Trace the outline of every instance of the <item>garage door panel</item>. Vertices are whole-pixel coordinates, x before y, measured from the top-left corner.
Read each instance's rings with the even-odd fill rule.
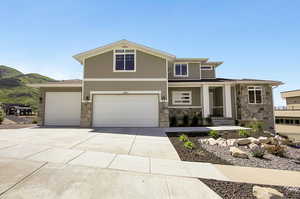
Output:
[[[81,103],[81,93],[79,92],[46,92],[45,103],[45,125],[69,126],[76,126],[80,125]]]
[[[100,127],[139,127],[149,127],[158,126],[158,95],[97,95],[94,96],[93,119],[93,126]]]

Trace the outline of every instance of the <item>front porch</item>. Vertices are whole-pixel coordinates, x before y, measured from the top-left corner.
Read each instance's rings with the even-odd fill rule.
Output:
[[[187,116],[191,121],[194,116],[196,116],[204,120],[204,125],[210,125],[205,122],[211,120],[212,125],[234,125],[234,121],[235,119],[232,113],[233,113],[234,104],[233,99],[234,90],[231,84],[208,84],[190,83],[188,84],[169,84],[169,106],[170,118],[175,117],[182,122],[183,117]]]

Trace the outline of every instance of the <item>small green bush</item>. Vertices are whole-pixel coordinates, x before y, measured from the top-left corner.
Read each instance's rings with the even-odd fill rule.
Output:
[[[241,129],[240,129],[238,134],[239,134],[240,137],[250,137],[251,133],[249,130]]]
[[[252,153],[251,151],[252,156],[259,158],[262,158],[264,155],[264,151],[253,151]]]
[[[190,149],[194,149],[195,148],[195,144],[194,143],[190,141],[186,141],[184,144],[184,147]]]
[[[183,134],[182,133],[179,137],[179,140],[183,142],[185,142],[189,140],[187,135]]]
[[[0,109],[0,123],[1,125],[4,119],[4,114],[3,110]]]
[[[184,115],[183,118],[183,126],[189,126],[189,116],[188,115]]]
[[[196,115],[194,115],[192,119],[191,126],[199,126],[199,117]]]
[[[219,138],[220,136],[218,131],[216,130],[212,130],[209,132],[209,136],[213,137],[215,139]]]
[[[37,124],[38,122],[35,118],[32,122],[32,124]]]
[[[246,126],[252,129],[250,130],[255,133],[260,132],[263,130],[263,122],[255,121],[257,122],[252,122],[248,125]]]
[[[211,117],[207,117],[206,119],[205,117],[206,125],[211,126],[212,124],[212,118]]]
[[[177,118],[174,116],[173,115],[170,119],[170,126],[172,127],[176,127],[177,125]]]

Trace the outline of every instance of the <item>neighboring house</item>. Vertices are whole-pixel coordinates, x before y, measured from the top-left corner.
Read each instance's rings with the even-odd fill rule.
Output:
[[[300,141],[300,90],[291,90],[293,91],[289,91],[281,92],[281,96],[286,100],[286,106],[282,107],[276,107],[275,110],[276,125],[275,126],[278,133],[284,134],[294,138]]]
[[[174,55],[126,40],[123,40],[78,54],[73,57],[84,67],[83,79],[31,85],[41,89],[40,108],[41,125],[74,125],[84,127],[169,127],[169,117],[175,116],[180,119],[184,115],[192,116],[196,114],[204,118],[211,117],[215,125],[224,124],[233,124],[237,122],[241,124],[253,121],[263,121],[266,129],[274,130],[274,124],[272,86],[280,86],[281,82],[276,81],[245,79],[225,79],[216,77],[216,69],[223,62],[211,62],[206,58],[178,58]]]

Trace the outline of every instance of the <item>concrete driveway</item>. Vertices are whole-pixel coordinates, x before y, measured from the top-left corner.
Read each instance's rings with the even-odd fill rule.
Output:
[[[125,131],[121,129],[104,129],[37,128],[33,129],[0,130],[0,198],[23,199],[45,199],[68,198],[77,199],[86,198],[90,199],[97,198],[131,198],[168,198],[172,199],[187,198],[221,198],[196,178],[207,174],[203,172],[195,172],[195,165],[187,165],[185,170],[179,165],[172,169],[170,167],[180,163],[178,155],[166,136],[160,129],[129,129]],[[209,171],[214,173],[216,178],[224,178],[224,176],[208,166]]]
[[[159,128],[114,128],[92,129],[70,128],[33,128],[31,129],[0,130],[0,147],[15,146],[15,150],[12,152],[4,152],[9,157],[20,157],[24,158],[32,152],[36,152],[34,148],[41,147],[40,150],[53,149],[70,149],[82,151],[109,152],[109,153],[133,155],[137,156],[158,158],[167,159],[180,160],[174,148],[163,130]],[[19,149],[22,153],[19,154],[15,151]]]

